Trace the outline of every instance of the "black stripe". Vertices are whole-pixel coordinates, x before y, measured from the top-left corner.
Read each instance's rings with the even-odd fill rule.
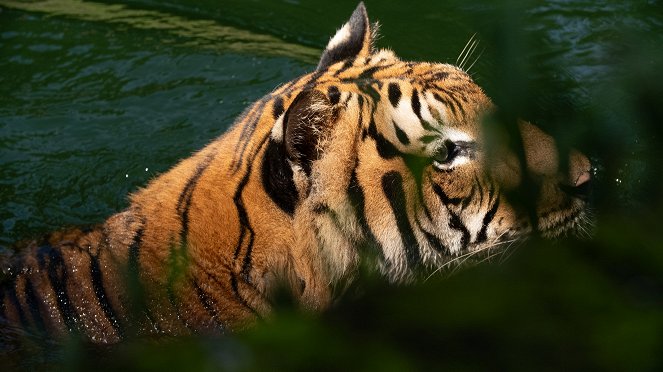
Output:
[[[425,130],[428,131],[436,131],[436,130],[433,125],[425,120],[421,120],[420,123]]]
[[[461,116],[465,116],[465,111],[463,107],[463,105],[458,99],[455,93],[449,91],[445,89],[441,89],[447,96],[455,105],[457,110],[460,112]],[[460,94],[460,96],[463,100],[465,94]]]
[[[8,295],[9,299],[13,304],[18,314],[20,323],[23,328],[27,328],[29,325],[28,320],[19,300],[17,295],[16,288],[16,277],[14,281],[8,291]]]
[[[414,88],[412,92],[411,102],[412,108],[415,114],[421,122],[423,120],[421,114],[421,105],[420,103],[418,91]]]
[[[434,183],[433,184],[433,189],[435,193],[439,196],[445,206],[450,205],[456,205],[460,204],[463,200],[463,198],[450,198],[442,189],[438,184]]]
[[[410,141],[406,133],[399,127],[397,123],[392,121],[398,139],[402,144],[407,145],[411,142]]]
[[[437,135],[424,135],[419,138],[419,141],[426,145],[432,142],[440,136]]]
[[[444,245],[438,237],[434,234],[429,232],[421,226],[420,222],[417,219],[418,228],[423,232],[426,239],[429,245],[438,252],[443,254],[447,256],[451,255],[449,248]]]
[[[237,167],[236,162],[241,162],[240,154],[243,155],[243,151],[240,151],[242,146],[246,146],[248,140],[253,132],[254,127],[250,124],[254,122],[255,117],[261,113],[265,98],[265,96],[250,106],[237,118],[236,123],[243,123],[238,142],[236,143],[233,160],[233,167]]]
[[[469,204],[471,200],[473,200],[476,193],[477,184],[472,184],[472,186],[470,192],[468,196],[464,198],[462,198],[461,207],[462,210],[466,209]]]
[[[400,235],[402,244],[405,250],[408,266],[413,267],[420,263],[420,254],[418,244],[407,215],[407,208],[405,195],[403,187],[403,180],[400,173],[393,171],[382,176],[381,182],[383,191],[389,203],[395,218]]]
[[[334,213],[326,203],[322,202],[318,203],[312,208],[312,211],[316,214]]]
[[[292,216],[294,212],[299,197],[297,189],[294,183],[292,168],[288,162],[284,144],[269,140],[262,162],[261,171],[261,177],[263,186],[268,195],[280,209]]]
[[[488,190],[488,199],[489,203],[492,202],[493,198],[495,195],[495,186],[493,182],[491,181],[489,181]]]
[[[372,79],[374,74],[378,71],[384,68],[389,67],[387,66],[373,66],[361,72],[361,74],[356,78],[357,80],[368,79]]]
[[[386,159],[390,159],[395,157],[399,155],[400,153],[396,147],[377,131],[377,127],[373,118],[372,118],[367,132],[370,137],[375,140],[378,153],[382,158]]]
[[[350,201],[354,208],[356,216],[366,238],[366,243],[361,247],[366,247],[368,252],[371,253],[376,254],[379,259],[384,260],[384,252],[380,244],[372,232],[367,222],[365,211],[365,197],[363,189],[359,183],[357,178],[356,169],[353,169],[347,191]]]
[[[252,170],[252,162],[249,161],[244,175],[240,181],[233,197],[234,203],[238,212],[240,227],[240,233],[233,257],[233,262],[238,259],[246,236],[248,235],[248,240],[245,255],[243,259],[241,272],[240,273],[247,284],[251,285],[250,276],[252,251],[254,240],[254,232],[250,224],[249,218],[242,198],[242,194],[249,180]],[[239,285],[235,271],[232,268],[230,271],[231,275],[230,282],[235,296],[241,304],[250,310],[258,316],[257,310],[253,309],[239,292]],[[262,147],[270,136],[268,134],[259,141],[258,147]]]
[[[273,100],[273,105],[272,112],[274,119],[276,119],[284,112],[283,99],[280,97],[276,97],[274,101]]]
[[[251,115],[243,121],[244,123],[240,137],[236,145],[231,166],[233,172],[237,172],[243,162],[246,149],[253,135],[259,121],[262,116],[263,110],[268,100],[272,98],[271,95],[264,97],[251,107],[255,107],[255,110],[251,110]]]
[[[187,317],[181,315],[179,302],[174,289],[175,284],[186,271],[188,242],[189,224],[189,213],[192,201],[193,194],[199,180],[212,161],[214,155],[213,153],[206,156],[204,160],[197,165],[194,173],[187,182],[180,195],[176,207],[176,211],[180,215],[181,227],[179,239],[179,243],[171,245],[168,265],[169,271],[166,288],[168,299],[175,312],[178,319],[182,320],[186,327],[190,328]]]
[[[481,229],[477,235],[476,242],[479,243],[486,241],[487,237],[487,230],[488,226],[494,218],[496,214],[499,204],[499,200],[496,201],[488,212],[484,216]]]
[[[252,268],[252,250],[254,242],[255,236],[253,229],[249,227],[250,234],[249,235],[249,239],[244,257],[242,264],[241,274],[246,283],[252,284],[250,276],[250,272]]]
[[[198,298],[203,307],[220,330],[223,330],[225,327],[221,320],[217,311],[218,307],[216,301],[203,290],[200,286],[198,282],[194,280],[193,283]]]
[[[398,84],[393,82],[388,84],[388,94],[389,100],[392,106],[395,107],[397,106],[399,102],[402,95],[400,88]]]
[[[56,248],[51,246],[45,246],[38,249],[38,255],[48,255],[48,277],[51,285],[54,291],[57,304],[66,326],[69,331],[79,331],[78,326],[78,316],[71,302],[67,288],[68,273],[60,248]]]
[[[129,299],[131,303],[131,308],[136,316],[142,314],[146,316],[152,327],[159,329],[158,325],[151,313],[147,305],[146,298],[145,289],[140,278],[141,267],[140,266],[140,249],[142,244],[142,240],[144,232],[145,220],[142,219],[141,227],[135,233],[128,250],[127,273],[128,271],[127,282],[129,294]]]
[[[233,293],[236,298],[240,303],[242,305],[249,309],[253,310],[248,304],[241,294],[240,295],[239,290],[237,278],[233,271],[231,269],[231,275],[230,282]]]
[[[181,223],[180,240],[182,246],[186,246],[189,226],[189,214],[193,193],[198,182],[204,171],[209,166],[214,154],[210,154],[202,161],[198,164],[194,173],[188,181],[180,194],[176,207],[176,211],[180,216]]]
[[[39,299],[38,299],[31,281],[24,277],[25,283],[25,287],[24,292],[25,294],[26,304],[33,320],[35,324],[37,332],[45,332],[46,330],[45,324],[40,312],[39,307]]]
[[[434,80],[445,80],[449,75],[449,73],[447,72],[435,72],[430,78]]]
[[[463,225],[461,220],[459,216],[447,208],[448,211],[451,217],[449,223],[449,227],[462,233],[461,242],[460,240],[461,246],[461,252],[466,249],[469,243],[470,238],[470,234],[467,228]]]
[[[239,284],[237,278],[237,277],[233,271],[231,269],[231,275],[230,282],[233,293],[235,297],[239,302],[239,303],[250,311],[256,316],[260,319],[260,314],[251,306],[248,303],[244,297],[240,294],[239,289]]]
[[[88,251],[91,260],[90,267],[93,289],[98,302],[102,310],[112,326],[118,334],[120,338],[124,338],[123,330],[120,327],[117,316],[108,299],[103,283],[103,275],[100,266],[98,257],[92,254]]]
[[[317,70],[313,73],[310,76],[310,78],[299,91],[299,92],[307,90],[314,88],[318,81],[320,77],[327,73],[327,68],[322,69],[324,70]]]
[[[479,200],[478,204],[480,207],[483,203],[484,194],[484,190],[482,186],[482,184],[478,177],[475,174],[474,179],[474,185],[472,186],[476,186],[478,188]]]
[[[128,252],[128,269],[130,273],[135,275],[138,277],[140,269],[139,257],[140,253],[140,248],[142,243],[142,239],[144,231],[144,226],[141,226],[136,232],[129,247]]]
[[[352,67],[356,59],[356,57],[352,57],[352,58],[346,60],[340,69],[335,72],[333,76],[337,76],[344,72],[351,67]]]
[[[382,97],[380,92],[373,86],[374,81],[362,82],[358,82],[353,79],[348,82],[353,83],[360,89],[360,91],[371,98],[373,103],[373,108],[372,110],[374,113],[377,103],[381,101]]]
[[[331,104],[335,105],[339,103],[341,94],[337,86],[331,85],[328,89],[327,95]]]
[[[242,197],[243,191],[250,178],[252,171],[252,164],[250,161],[245,174],[238,185],[233,198],[234,203],[238,211],[240,226],[240,237],[234,255],[234,260],[237,259],[242,246],[244,236],[248,230],[249,236],[249,241],[247,246],[242,268],[242,272],[248,279],[248,273],[251,267],[251,258],[254,236],[255,235],[250,223]],[[257,144],[258,148],[260,148],[265,144],[269,137],[267,133]]]
[[[452,103],[448,100],[441,97],[439,94],[435,93],[433,95],[436,100],[442,103],[448,108],[451,110],[453,115],[456,116],[457,116],[457,112],[456,108],[453,103]]]
[[[236,248],[232,259],[237,259],[241,250],[243,243],[245,234],[248,232],[252,235],[253,231],[250,225],[248,215],[242,197],[242,193],[250,177],[251,173],[252,165],[249,163],[245,173],[237,187],[237,188],[233,197],[233,201],[237,209],[240,226],[240,234]]]
[[[427,201],[424,195],[423,182],[423,168],[418,176],[417,183],[417,189],[419,201],[419,205],[423,208],[424,213],[426,217],[429,221],[432,221],[433,217],[428,205],[427,206]],[[428,178],[432,181],[430,175]]]

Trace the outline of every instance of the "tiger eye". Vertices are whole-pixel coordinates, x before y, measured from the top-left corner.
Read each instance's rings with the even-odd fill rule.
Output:
[[[445,163],[448,160],[449,156],[449,150],[446,144],[441,144],[437,149],[432,158],[435,162],[441,163]]]

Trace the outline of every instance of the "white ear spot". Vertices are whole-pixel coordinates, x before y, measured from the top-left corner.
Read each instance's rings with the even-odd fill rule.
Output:
[[[335,35],[331,38],[326,48],[328,50],[332,49],[337,46],[345,42],[350,38],[351,34],[350,24],[346,23],[341,29],[337,31]]]
[[[283,136],[284,118],[285,114],[281,114],[277,120],[275,122],[270,135],[271,139],[277,142],[283,142]]]

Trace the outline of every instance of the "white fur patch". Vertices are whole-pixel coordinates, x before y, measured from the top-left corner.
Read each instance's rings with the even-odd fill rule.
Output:
[[[330,40],[326,48],[327,50],[332,49],[337,46],[341,44],[349,39],[351,35],[351,31],[350,26],[347,22],[341,29],[337,31],[335,35]]]
[[[418,118],[414,112],[411,105],[401,97],[401,99],[395,108],[392,109],[391,114],[391,118],[396,125],[407,135],[411,142],[411,144],[416,144],[416,149],[418,149],[419,144],[416,143],[416,139],[426,134],[426,132],[423,128]],[[397,145],[401,151],[408,153],[412,151],[408,148],[411,146],[405,146],[398,140],[394,128],[394,133],[391,142]]]
[[[464,223],[466,227],[470,233],[470,237],[471,237],[470,241],[476,241],[477,236],[483,226],[483,214],[471,213],[463,219]]]
[[[284,114],[283,114],[279,116],[279,117],[275,122],[273,127],[272,128],[270,136],[273,140],[279,142],[283,142],[283,132],[284,126],[283,122]]]

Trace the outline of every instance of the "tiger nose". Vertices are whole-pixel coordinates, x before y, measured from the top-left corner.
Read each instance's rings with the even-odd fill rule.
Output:
[[[575,179],[574,186],[577,187],[581,186],[584,184],[589,182],[591,178],[590,170],[584,170],[580,175],[576,176],[576,181]]]
[[[591,179],[591,164],[588,158],[584,155],[576,150],[572,150],[570,155],[569,162],[569,182],[571,186],[575,187],[579,187],[589,183]]]

